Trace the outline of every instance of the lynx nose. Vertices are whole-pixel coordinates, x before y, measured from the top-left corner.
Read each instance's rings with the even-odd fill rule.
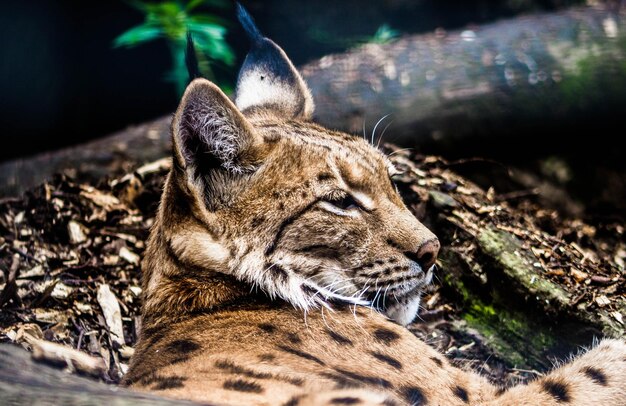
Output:
[[[404,253],[408,258],[418,263],[425,273],[435,263],[440,247],[439,239],[435,238],[427,241],[420,246],[416,252],[410,252]]]

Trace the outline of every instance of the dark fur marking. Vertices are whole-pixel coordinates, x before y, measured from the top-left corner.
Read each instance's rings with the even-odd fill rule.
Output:
[[[506,392],[508,388],[504,386],[501,386],[500,388],[499,386],[496,392],[496,396],[498,397],[505,393]]]
[[[223,386],[224,389],[237,391],[241,392],[256,393],[262,393],[263,389],[260,385],[254,382],[247,381],[240,379],[236,379],[232,380],[231,379],[224,381]]]
[[[335,398],[331,399],[330,403],[332,404],[341,405],[353,405],[362,403],[361,399],[353,397],[344,397],[340,398]]]
[[[395,332],[385,328],[379,328],[374,331],[374,335],[375,339],[387,345],[389,345],[400,338],[400,335]]]
[[[320,183],[321,182],[328,180],[334,179],[334,177],[332,174],[323,172],[317,175],[317,179]]]
[[[257,326],[266,333],[273,333],[276,331],[276,327],[274,325],[267,323],[262,323]]]
[[[165,346],[164,350],[176,354],[188,354],[199,350],[202,347],[196,341],[188,339],[182,339],[180,340],[176,340],[169,343]]]
[[[356,373],[341,369],[337,368],[336,371],[341,374],[347,377],[356,381],[361,382],[368,385],[372,385],[378,387],[389,388],[393,387],[391,383],[385,379],[377,377],[372,377],[361,375]]]
[[[288,333],[287,336],[288,341],[294,344],[300,344],[302,341],[299,336],[295,333]]]
[[[268,353],[264,354],[259,355],[259,359],[262,361],[266,361],[267,362],[276,360],[275,359],[275,355]]]
[[[283,268],[280,266],[276,264],[271,264],[273,265],[268,265],[266,268],[270,273],[274,275],[279,282],[283,283],[287,281],[289,276],[288,272]]]
[[[146,343],[145,348],[147,349],[158,343],[160,341],[167,335],[167,331],[166,326],[158,326],[156,327],[152,327],[145,329],[142,333],[142,338],[145,337],[146,339]]]
[[[156,384],[151,387],[151,389],[156,390],[163,390],[179,388],[185,387],[183,383],[187,378],[173,375],[175,376],[160,377],[156,380]]]
[[[375,264],[380,265],[384,264],[384,261],[379,259],[380,260],[375,260],[374,262]]]
[[[469,403],[469,398],[467,390],[462,387],[457,385],[454,389],[453,387],[453,393],[465,403]]]
[[[253,218],[250,224],[250,225],[252,228],[256,228],[260,225],[266,220],[264,216],[257,216]]]
[[[399,245],[395,243],[392,239],[387,239],[387,244],[394,248],[400,249]]]
[[[137,383],[144,386],[147,386],[158,381],[161,377],[160,375],[159,375],[155,372],[151,370],[151,371],[142,374],[138,376],[133,380],[129,380],[128,383],[129,384]]]
[[[279,345],[276,347],[283,351],[297,356],[317,363],[320,365],[325,366],[326,364],[320,359],[308,353],[292,348],[283,345]]]
[[[256,371],[237,365],[230,361],[216,361],[214,365],[217,368],[232,374],[241,375],[249,378],[258,379],[272,379],[285,382],[292,384],[296,386],[302,386],[304,382],[299,378],[293,378],[288,376],[278,375],[266,372],[260,372]]]
[[[256,372],[235,364],[229,361],[216,361],[214,364],[217,368],[222,370],[233,374],[242,375],[250,378],[263,379],[267,379],[272,377],[272,374],[266,373]]]
[[[283,406],[297,406],[300,402],[300,398],[301,400],[302,396],[293,396],[293,397],[283,404]]]
[[[434,357],[429,358],[436,364],[438,365],[436,366],[442,367],[443,365],[443,361],[438,358]]]
[[[402,390],[402,395],[407,401],[411,405],[425,405],[427,402],[427,400],[421,389],[414,387],[403,387]]]
[[[180,363],[188,360],[194,352],[198,351],[201,347],[196,341],[187,339],[180,340],[176,340],[166,344],[162,351],[163,359],[166,364],[172,365]]]
[[[587,367],[582,370],[583,373],[597,384],[604,386],[608,385],[607,384],[607,377],[605,373],[601,370],[593,367]]]
[[[402,369],[402,365],[399,361],[392,357],[386,355],[379,352],[372,352],[371,354],[376,358],[381,361],[386,363],[396,369]]]
[[[302,285],[301,288],[303,292],[309,295],[314,295],[318,293],[315,289],[307,285]]]
[[[569,392],[566,384],[547,379],[541,383],[543,389],[558,402],[570,402],[570,397]]]
[[[264,252],[265,256],[269,256],[276,248],[278,241],[281,239],[285,229],[304,213],[311,209],[314,205],[318,203],[321,199],[316,199],[305,207],[293,215],[286,218],[280,225],[275,235],[274,239],[266,248]]]
[[[332,373],[324,372],[319,375],[335,382],[335,389],[346,389],[359,388],[363,386],[362,383],[354,381],[354,380],[341,375],[336,374]]]
[[[147,386],[152,385],[151,389],[158,390],[163,390],[184,387],[183,382],[187,379],[182,377],[174,375],[170,376],[164,376],[160,375],[154,371],[149,372],[141,375],[132,381],[128,381],[127,385],[128,384],[137,383],[143,386]]]
[[[394,400],[390,399],[385,399],[382,404],[384,406],[398,406],[398,405]]]
[[[336,342],[343,345],[353,345],[353,342],[349,339],[333,331],[329,330],[327,330],[328,335]]]

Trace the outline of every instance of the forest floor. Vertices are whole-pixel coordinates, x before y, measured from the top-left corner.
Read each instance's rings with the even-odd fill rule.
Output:
[[[140,261],[170,161],[166,159],[140,167],[128,175],[84,183],[62,174],[17,198],[0,199],[0,342],[12,342],[31,347],[42,340],[55,342],[104,360],[104,367],[91,375],[110,383],[117,383],[125,372],[141,325],[140,312],[141,282]],[[392,160],[405,172],[397,182],[410,208],[419,219],[436,212],[426,223],[438,233],[442,218],[457,227],[454,232],[442,231],[441,242],[474,265],[483,261],[472,232],[488,225],[513,234],[536,257],[534,266],[543,270],[542,276],[568,294],[567,307],[604,315],[618,325],[623,325],[622,317],[626,294],[624,272],[626,257],[626,241],[623,222],[609,222],[591,226],[579,220],[563,219],[556,210],[540,205],[536,192],[499,195],[492,189],[485,191],[454,173],[454,166],[441,158],[419,156],[390,147]],[[498,384],[508,386],[542,374],[544,370],[516,365],[493,349],[492,337],[477,329],[467,314],[467,299],[462,291],[452,289],[445,276],[448,259],[440,261],[438,277],[425,297],[419,319],[409,327],[416,335],[445,354],[457,365],[478,371]],[[136,167],[132,162],[119,167]]]

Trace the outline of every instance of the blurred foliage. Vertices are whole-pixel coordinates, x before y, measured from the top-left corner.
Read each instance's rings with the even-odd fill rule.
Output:
[[[371,43],[377,43],[382,44],[387,43],[395,39],[400,35],[399,31],[392,28],[387,24],[382,24],[378,29],[374,35],[371,38],[364,42]]]
[[[383,44],[388,43],[400,36],[400,31],[392,28],[389,24],[385,23],[378,27],[378,28],[374,34],[370,36],[355,36],[344,38],[340,38],[336,35],[319,28],[310,29],[308,33],[310,38],[321,43],[337,46],[349,48],[368,43],[372,43]]]
[[[130,1],[129,4],[144,14],[145,18],[143,23],[128,30],[117,37],[114,41],[114,47],[123,47],[130,48],[157,39],[164,38],[168,44],[172,60],[172,68],[166,79],[175,83],[179,94],[183,93],[189,79],[185,63],[186,36],[188,31],[192,34],[199,64],[200,71],[203,76],[215,82],[216,78],[212,68],[213,64],[221,64],[227,67],[233,66],[235,61],[234,53],[225,40],[227,30],[225,21],[213,14],[197,12],[201,6],[209,6],[223,9],[231,6],[231,2],[224,0],[192,0],[188,1],[161,1],[157,2],[137,1]],[[231,87],[227,84],[221,84],[224,89],[228,91]]]

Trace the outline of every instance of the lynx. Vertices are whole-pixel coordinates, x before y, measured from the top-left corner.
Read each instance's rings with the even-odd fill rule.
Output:
[[[488,405],[626,405],[626,343],[618,340],[604,340],[587,353],[528,384],[501,391],[479,375],[455,368],[442,356],[403,327],[417,315],[421,292],[430,281],[439,248],[439,240],[407,210],[392,182],[396,170],[386,156],[361,138],[327,129],[310,122],[314,105],[309,89],[281,48],[261,34],[245,10],[239,6],[239,17],[253,44],[239,75],[234,103],[214,84],[198,77],[188,86],[172,121],[173,161],[143,261],[143,328],[124,384],[138,390],[214,404],[257,405]]]

